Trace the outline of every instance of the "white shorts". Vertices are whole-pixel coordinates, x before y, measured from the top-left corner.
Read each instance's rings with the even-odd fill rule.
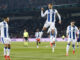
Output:
[[[56,38],[52,36],[50,38],[50,43],[52,43],[56,41]]]
[[[68,43],[72,42],[72,44],[75,44],[77,40],[78,39],[74,39],[68,38]]]
[[[55,26],[54,22],[46,22],[44,25],[44,27],[48,28],[49,27],[51,28],[49,29],[54,29],[55,27]]]
[[[11,40],[10,38],[3,38],[2,36],[1,40],[3,44],[10,44]]]

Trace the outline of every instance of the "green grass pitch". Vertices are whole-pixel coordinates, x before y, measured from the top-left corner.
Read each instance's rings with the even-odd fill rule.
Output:
[[[69,56],[65,56],[66,48],[67,43],[65,42],[56,42],[55,52],[53,54],[51,48],[49,44],[49,42],[43,42],[39,45],[40,47],[41,48],[36,48],[36,43],[34,42],[30,42],[28,47],[24,47],[23,42],[12,42],[12,43],[11,47],[12,45],[11,50],[11,60],[80,60],[80,48],[77,48],[76,46],[76,52],[74,56],[72,53],[72,46],[70,46]],[[0,60],[4,60],[3,53],[3,46],[4,45],[0,44]]]

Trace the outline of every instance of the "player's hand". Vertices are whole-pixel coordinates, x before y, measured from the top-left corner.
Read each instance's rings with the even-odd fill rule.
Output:
[[[61,20],[60,19],[59,24],[61,24]]]
[[[45,10],[43,9],[45,8],[41,8],[41,11]]]

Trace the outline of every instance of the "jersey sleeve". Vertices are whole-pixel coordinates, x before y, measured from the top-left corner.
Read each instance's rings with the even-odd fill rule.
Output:
[[[61,17],[58,11],[55,9],[55,12],[61,22]]]
[[[58,33],[56,28],[55,27],[56,34],[57,36],[57,32]]]
[[[0,22],[0,29],[1,31],[2,22]]]
[[[77,27],[76,28],[76,33],[79,34],[79,31]]]
[[[69,26],[68,26],[66,31],[66,35],[68,35],[69,31]]]
[[[46,10],[43,14],[43,11],[41,11],[41,17],[43,17],[47,15],[48,11]]]

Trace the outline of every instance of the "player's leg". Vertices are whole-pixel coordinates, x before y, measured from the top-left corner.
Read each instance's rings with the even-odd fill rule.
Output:
[[[66,56],[68,56],[69,49],[70,47],[71,39],[68,39],[68,43],[66,49]]]
[[[11,60],[10,57],[10,52],[11,46],[12,45],[8,44],[7,53],[7,58],[10,60]]]
[[[7,49],[8,45],[6,44],[4,44],[4,56],[5,60],[7,60]]]
[[[50,26],[50,27],[52,34],[53,35],[55,31],[55,26],[53,22]]]
[[[75,54],[75,44],[76,40],[73,40],[72,43],[73,50],[73,54]]]
[[[52,52],[54,52],[55,45],[55,41],[53,41],[52,46]]]
[[[41,32],[40,33],[40,38],[41,38],[44,32],[47,28],[48,26],[49,28],[50,24],[46,22],[44,25],[44,26]]]
[[[26,36],[24,39],[24,46],[28,46],[28,38]]]
[[[79,44],[80,40],[79,38],[77,41],[77,48],[79,48]]]
[[[39,48],[38,43],[38,39],[36,39],[37,48]]]
[[[52,49],[52,52],[54,52],[55,44],[55,39],[52,35],[50,38],[50,45]]]

